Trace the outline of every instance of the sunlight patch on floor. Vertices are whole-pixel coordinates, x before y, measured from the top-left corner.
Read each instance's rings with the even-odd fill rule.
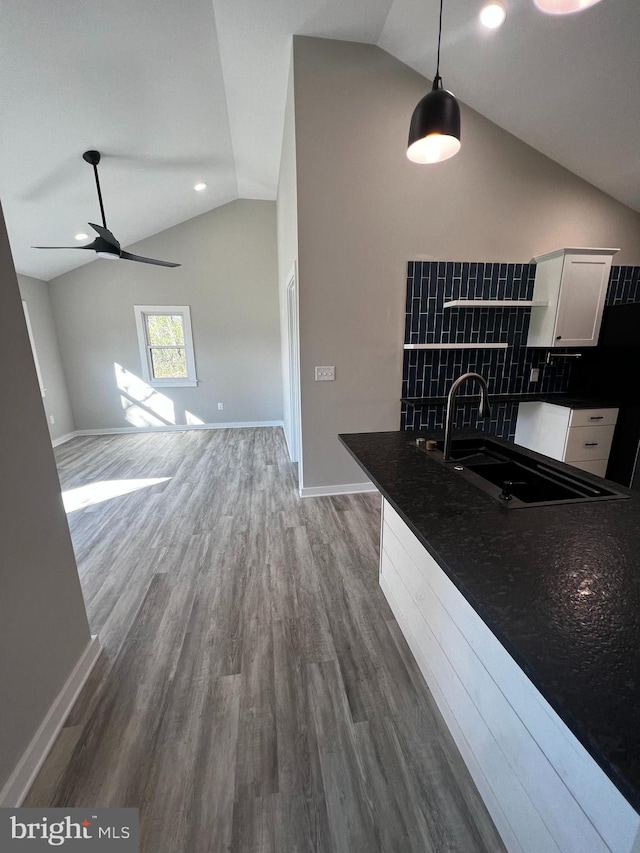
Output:
[[[134,479],[101,481],[91,483],[62,492],[63,504],[67,514],[132,492],[168,481],[170,477],[161,478]]]

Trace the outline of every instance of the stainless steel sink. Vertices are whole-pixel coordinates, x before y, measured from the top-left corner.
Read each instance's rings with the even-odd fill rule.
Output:
[[[443,457],[443,442],[438,442],[438,449],[434,451],[424,451],[448,468],[455,474],[464,478],[508,508],[521,508],[537,506],[622,499],[628,498],[627,494],[617,491],[608,485],[600,485],[580,475],[556,467],[553,460],[543,462],[531,457],[515,445],[511,447],[484,437],[452,440],[451,459],[446,462]]]

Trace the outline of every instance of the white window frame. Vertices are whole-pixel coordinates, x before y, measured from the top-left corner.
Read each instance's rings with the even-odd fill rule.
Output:
[[[151,387],[193,387],[198,385],[196,374],[190,310],[190,306],[164,306],[134,305],[134,309],[143,378]],[[187,367],[187,378],[154,378],[151,357],[151,346],[148,340],[147,325],[144,318],[148,315],[181,315],[182,319],[184,335],[184,345]]]

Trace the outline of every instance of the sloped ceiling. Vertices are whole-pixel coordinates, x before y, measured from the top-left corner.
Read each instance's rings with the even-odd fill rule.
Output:
[[[71,245],[75,234],[100,217],[90,168],[80,158],[86,148],[97,148],[104,154],[100,169],[108,224],[125,246],[237,197],[275,199],[291,38],[295,34],[375,43],[429,78],[434,72],[438,0],[216,0],[108,0],[30,0],[24,3],[4,3],[0,10],[0,60],[3,85],[0,90],[0,193],[18,271],[47,280],[93,258],[79,251],[44,252],[29,248],[33,245]],[[578,14],[560,18],[541,14],[530,0],[506,0],[508,19],[500,31],[484,31],[476,18],[482,2],[446,0],[441,69],[446,87],[482,114],[632,208],[640,210],[640,164],[638,134],[640,123],[640,5],[636,0],[606,0]],[[197,181],[208,183],[205,193],[193,192]]]

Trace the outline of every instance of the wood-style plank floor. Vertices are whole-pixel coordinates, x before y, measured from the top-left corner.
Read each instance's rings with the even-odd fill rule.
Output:
[[[56,450],[64,491],[100,482],[169,479],[70,512],[69,520],[92,630],[99,634],[105,650],[24,804],[31,806],[139,806],[143,853],[306,853],[412,853],[500,851],[504,849],[377,584],[379,498],[373,494],[300,500],[281,430],[265,428],[77,438]]]

